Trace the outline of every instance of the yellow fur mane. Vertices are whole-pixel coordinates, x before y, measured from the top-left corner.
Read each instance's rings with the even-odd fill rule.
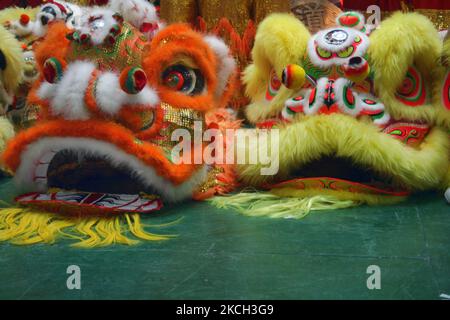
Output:
[[[3,53],[6,59],[7,63],[6,69],[0,73],[0,80],[4,85],[5,89],[10,92],[14,92],[16,90],[22,79],[22,73],[24,66],[24,62],[22,50],[20,44],[11,33],[1,26],[0,27],[0,49]]]
[[[254,123],[276,115],[284,106],[284,101],[290,97],[294,92],[284,87],[283,86],[275,99],[269,103],[263,100],[264,98],[271,69],[273,68],[279,78],[287,64],[293,64],[298,63],[301,57],[305,54],[310,34],[306,27],[296,18],[292,15],[288,14],[273,14],[268,17],[259,25],[252,54],[253,63],[247,67],[244,73],[243,80],[246,86],[246,94],[251,98],[252,102],[246,109],[246,115],[250,122]]]

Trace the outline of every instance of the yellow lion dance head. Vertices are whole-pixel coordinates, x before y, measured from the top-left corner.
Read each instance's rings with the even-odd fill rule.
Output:
[[[14,129],[12,125],[5,116],[8,106],[12,104],[14,99],[14,95],[22,79],[24,64],[21,47],[18,41],[14,38],[15,37],[0,25],[0,154],[5,148],[5,142],[14,136]]]
[[[337,18],[336,26],[311,35],[303,24],[291,15],[275,14],[268,17],[259,26],[253,51],[253,64],[246,69],[244,76],[248,94],[252,101],[246,110],[246,116],[252,124],[279,134],[279,171],[274,175],[260,175],[262,164],[239,165],[239,174],[244,183],[270,193],[242,193],[225,200],[250,215],[260,215],[300,217],[311,210],[347,207],[363,203],[374,205],[395,203],[416,192],[432,189],[446,189],[450,185],[448,176],[450,143],[448,133],[450,114],[448,69],[439,62],[447,56],[442,54],[443,45],[432,23],[423,16],[413,13],[407,14],[397,13],[381,23],[380,27],[371,33],[366,26],[362,15],[348,11]],[[259,149],[260,154],[267,154],[266,150]]]

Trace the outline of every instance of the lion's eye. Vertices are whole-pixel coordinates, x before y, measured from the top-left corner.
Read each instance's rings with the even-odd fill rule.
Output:
[[[40,11],[47,13],[48,13],[54,16],[55,18],[57,15],[57,14],[53,7],[47,6],[49,7],[45,7]]]
[[[342,58],[346,58],[350,56],[352,56],[350,55],[354,52],[354,48],[353,46],[349,46],[349,47],[337,53],[338,57]]]
[[[203,76],[199,70],[190,68],[183,65],[174,65],[169,67],[163,72],[162,77],[162,81],[164,85],[176,91],[182,92],[187,95],[194,95],[201,94],[205,87],[205,80]]]
[[[317,51],[316,49],[318,55],[322,58],[327,59],[331,57],[332,55],[332,53],[319,47],[317,47]]]

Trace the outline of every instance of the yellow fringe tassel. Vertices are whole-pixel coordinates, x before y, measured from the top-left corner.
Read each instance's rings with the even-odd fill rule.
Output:
[[[82,217],[68,216],[36,211],[26,208],[4,208],[0,210],[0,241],[8,241],[14,244],[21,245],[27,245],[39,243],[54,243],[58,238],[78,240],[73,246],[81,248],[85,248],[102,247],[117,244],[136,245],[140,240],[155,241],[167,240],[173,236],[167,235],[158,235],[150,233],[144,230],[147,225],[142,224],[139,214],[127,214],[114,216],[94,217]],[[129,234],[135,237],[130,238]]]
[[[303,198],[287,197],[280,197],[267,192],[244,192],[230,196],[216,197],[209,200],[212,204],[218,208],[229,208],[234,209],[246,216],[294,219],[302,219],[312,211],[340,209],[352,207],[359,205],[359,201],[349,200],[340,200],[332,196],[325,195],[321,195]]]

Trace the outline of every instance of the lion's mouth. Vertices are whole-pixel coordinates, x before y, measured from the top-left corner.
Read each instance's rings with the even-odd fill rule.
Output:
[[[55,154],[49,165],[47,173],[47,183],[49,188],[55,188],[67,190],[76,190],[85,192],[89,192],[113,194],[138,194],[143,193],[151,195],[159,195],[158,190],[151,186],[146,185],[127,167],[123,164],[112,164],[110,160],[99,155],[85,154],[74,151],[69,149],[60,151]]]
[[[371,168],[357,164],[349,158],[327,156],[311,162],[298,169],[292,171],[287,178],[272,184],[270,188],[291,187],[305,189],[327,189],[341,191],[347,191],[361,193],[365,193],[389,195],[398,195],[402,196],[408,193],[408,190],[396,181],[395,177],[385,173],[378,172]]]
[[[46,173],[41,169],[35,170],[37,180],[46,180],[48,192],[35,192],[20,196],[15,200],[25,205],[31,205],[60,213],[78,213],[80,208],[91,214],[120,213],[132,212],[149,213],[158,210],[162,207],[161,195],[156,188],[143,182],[131,168],[120,162],[114,163],[112,159],[93,153],[86,153],[82,150],[64,149],[54,153],[52,157],[47,157],[48,163],[42,157],[37,168],[47,167]]]
[[[206,175],[206,168],[202,167],[196,171],[182,183],[177,183],[159,174],[154,167],[142,161],[137,154],[128,153],[109,142],[86,138],[47,137],[28,145],[26,151],[21,154],[22,162],[15,175],[16,182],[29,193],[17,198],[21,204],[34,204],[44,209],[53,208],[57,211],[62,208],[78,212],[80,207],[86,207],[97,213],[105,211],[110,212],[150,212],[159,209],[163,200],[169,202],[176,202],[191,197],[195,189]]]
[[[333,178],[359,183],[374,185],[392,186],[392,177],[386,174],[382,174],[370,168],[360,166],[347,158],[329,157],[323,157],[317,161],[313,161],[300,169],[296,170],[292,173],[292,178],[332,177]]]

